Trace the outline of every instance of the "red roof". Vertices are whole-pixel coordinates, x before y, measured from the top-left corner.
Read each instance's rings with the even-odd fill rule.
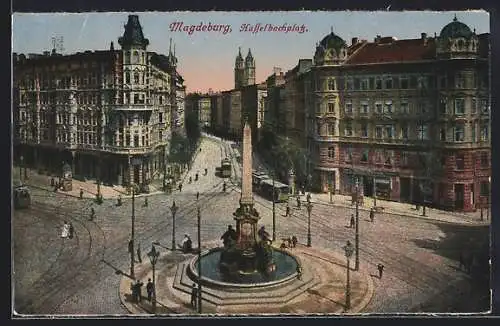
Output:
[[[395,40],[391,38],[383,38],[378,42],[370,43],[366,42],[357,49],[353,49],[351,56],[347,59],[346,64],[358,64],[381,63],[415,61],[426,60],[435,58],[435,40],[432,38],[428,38],[424,44],[424,39]]]

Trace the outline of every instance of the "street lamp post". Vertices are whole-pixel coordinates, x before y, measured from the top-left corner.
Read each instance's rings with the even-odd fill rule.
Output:
[[[355,217],[356,217],[355,222],[355,271],[359,271],[359,179],[357,179],[356,182],[356,188]]]
[[[156,250],[154,245],[152,243],[151,251],[147,254],[150,260],[152,266],[153,272],[153,276],[152,274],[153,280],[153,299],[152,297],[153,313],[157,312],[156,311],[156,291],[155,272],[155,268],[160,252]]]
[[[171,207],[170,208],[172,215],[172,251],[175,251],[176,247],[175,236],[175,221],[176,213],[178,208],[175,203],[175,201],[173,201],[173,203]]]
[[[199,205],[197,208],[198,234],[198,299],[198,313],[202,314],[202,292],[201,277],[202,273],[201,266],[201,213]]]
[[[134,261],[135,263],[134,256],[134,250],[135,230],[135,185],[131,183],[132,193],[132,205],[131,226],[131,239],[129,243],[129,248],[131,260],[130,269],[130,275],[133,279],[135,277],[134,268]]]
[[[345,255],[347,259],[346,272],[347,272],[346,279],[346,295],[345,293],[346,298],[346,302],[345,307],[347,312],[351,307],[351,299],[350,278],[350,257],[352,256],[354,249],[349,240],[343,248],[345,252]]]
[[[312,208],[313,206],[311,202],[307,202],[306,205],[308,216],[308,225],[307,242],[307,246],[310,247],[311,247],[311,214]]]
[[[22,170],[23,163],[24,159],[24,158],[21,154],[20,158],[19,173],[19,175],[21,183],[23,183]]]
[[[276,239],[276,221],[275,202],[276,197],[275,186],[275,182],[274,171],[272,174],[272,184],[273,188],[272,203],[272,214],[273,228],[273,232],[272,237],[273,243]]]

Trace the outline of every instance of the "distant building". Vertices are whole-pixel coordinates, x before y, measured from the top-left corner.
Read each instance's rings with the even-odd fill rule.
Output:
[[[115,49],[112,41],[109,50],[89,51],[68,55],[53,54],[33,55],[14,54],[13,74],[14,152],[16,160],[22,155],[26,164],[58,174],[64,162],[71,164],[73,176],[95,178],[108,183],[128,185],[132,183],[145,184],[156,178],[164,171],[168,151],[172,119],[178,107],[182,107],[182,100],[176,96],[176,81],[178,77],[176,70],[177,59],[171,51],[167,56],[147,51],[149,40],[145,38],[137,15],[129,15],[123,36],[118,39],[121,49]]]

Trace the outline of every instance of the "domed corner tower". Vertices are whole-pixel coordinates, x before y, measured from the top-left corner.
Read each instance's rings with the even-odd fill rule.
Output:
[[[479,39],[475,32],[472,31],[466,24],[459,22],[456,16],[455,16],[452,22],[443,27],[436,41],[436,54],[438,58],[453,58],[476,57],[479,55]]]
[[[317,45],[316,50],[314,57],[314,63],[316,66],[327,65],[337,65],[343,63],[347,56],[347,45],[345,41],[340,37],[332,32],[324,37],[321,42]]]
[[[255,60],[252,55],[250,48],[247,55],[245,59],[245,72],[244,76],[245,80],[245,84],[246,86],[255,84]]]
[[[239,48],[239,52],[235,60],[234,75],[235,89],[241,88],[243,86],[244,80],[245,69],[244,64],[244,60],[241,53],[241,48]]]

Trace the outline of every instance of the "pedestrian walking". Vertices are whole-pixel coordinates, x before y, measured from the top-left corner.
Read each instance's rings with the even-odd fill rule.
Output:
[[[194,282],[192,285],[191,298],[191,305],[195,310],[197,307],[198,289],[197,285]]]
[[[82,188],[80,188],[79,198],[82,199],[83,199],[83,195],[84,193]]]
[[[298,280],[302,280],[302,269],[300,265],[297,265],[296,271],[297,273],[297,278]]]
[[[93,221],[95,217],[95,210],[92,206],[91,208],[90,221]]]
[[[310,203],[311,201],[311,195],[309,192],[306,197],[307,202]]]
[[[196,195],[196,200],[200,199],[199,198],[199,192],[197,192]]]
[[[380,263],[377,266],[378,271],[379,275],[379,279],[381,279],[382,275],[383,275],[384,265]]]
[[[180,193],[181,191],[182,193],[182,183],[180,183],[178,187]]]
[[[226,192],[226,182],[224,182],[223,185],[223,192]]]
[[[190,176],[189,179],[189,183],[192,183],[192,176]]]
[[[130,289],[131,289],[132,297],[132,301],[136,303],[138,302],[137,287],[135,283],[131,282]]]
[[[297,237],[294,235],[292,237],[292,244],[293,248],[295,248],[298,241]]]
[[[69,237],[69,225],[66,220],[65,222],[64,220],[62,228],[61,235],[62,238],[66,238]]]
[[[148,198],[146,197],[145,196],[144,207],[148,207]]]
[[[204,175],[207,175],[208,174],[208,170],[206,167],[204,170]]]
[[[154,290],[154,286],[151,280],[152,279],[148,279],[148,282],[146,286],[147,296],[149,302],[151,302],[152,297]]]
[[[122,204],[122,199],[121,195],[118,195],[117,202],[117,206],[121,206]]]
[[[70,221],[69,224],[69,232],[68,236],[71,240],[73,238],[74,234],[74,227],[72,223]]]
[[[355,226],[355,219],[354,214],[351,214],[350,223],[349,227],[352,228]]]
[[[459,269],[465,268],[465,260],[464,256],[463,251],[460,251],[459,258]]]
[[[139,263],[142,263],[141,252],[140,243],[138,243],[137,245],[137,249],[136,251],[137,255],[138,259],[137,257]]]
[[[299,210],[301,207],[301,203],[300,198],[301,197],[297,196],[297,206]]]
[[[287,204],[286,208],[286,212],[285,216],[287,216],[287,218],[290,214],[290,208],[288,204]]]
[[[142,292],[141,294],[143,283],[138,279],[136,282],[135,286],[136,288],[137,301],[140,302],[142,301]]]
[[[372,222],[374,222],[374,218],[375,212],[373,206],[370,210],[370,215],[369,215],[371,223]]]
[[[199,177],[198,171],[195,175],[195,181],[198,181]]]

